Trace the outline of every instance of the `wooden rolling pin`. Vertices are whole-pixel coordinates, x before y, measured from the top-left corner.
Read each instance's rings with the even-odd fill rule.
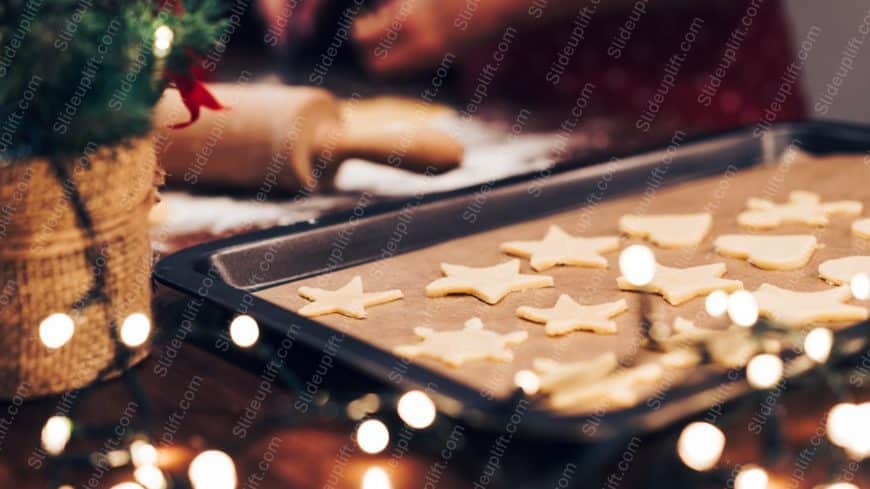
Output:
[[[197,123],[183,129],[168,129],[169,124],[185,121],[189,117],[176,90],[168,90],[156,107],[155,124],[159,132],[156,148],[158,158],[167,172],[168,181],[189,185],[234,186],[255,189],[265,188],[264,181],[287,191],[305,190],[314,191],[329,187],[339,164],[350,158],[361,158],[417,172],[441,173],[457,167],[462,160],[463,146],[443,131],[411,124],[403,126],[387,121],[382,124],[343,124],[339,101],[329,92],[318,88],[264,85],[212,84],[208,88],[230,110],[218,111],[203,110]]]

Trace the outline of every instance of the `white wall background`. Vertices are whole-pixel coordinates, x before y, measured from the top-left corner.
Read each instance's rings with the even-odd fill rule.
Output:
[[[822,116],[812,109],[841,64],[842,53],[848,42],[853,36],[860,36],[858,29],[865,16],[870,14],[870,0],[786,0],[792,29],[792,36],[796,44],[802,42],[811,26],[816,25],[822,29],[821,35],[814,45],[804,72],[804,79],[810,117],[850,121],[870,124],[870,35],[865,39],[854,62],[854,68],[839,88],[839,92],[827,115]]]

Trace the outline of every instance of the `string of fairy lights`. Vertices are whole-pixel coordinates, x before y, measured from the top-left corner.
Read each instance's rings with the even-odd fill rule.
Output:
[[[125,448],[83,457],[65,452],[70,439],[103,433],[107,430],[81,426],[68,417],[59,415],[48,418],[41,432],[41,445],[58,466],[106,464],[115,469],[130,468],[133,480],[115,485],[111,489],[164,489],[175,488],[212,489],[237,489],[239,480],[231,450],[207,449],[193,458],[184,477],[172,476],[161,468],[159,450],[148,440],[147,421],[140,430],[129,436]],[[331,399],[317,406],[312,414],[280,417],[262,423],[272,430],[282,426],[298,426],[303,423],[329,422],[353,429],[355,442],[362,453],[379,454],[389,447],[392,433],[400,429],[398,423],[415,430],[431,430],[433,446],[442,446],[444,431],[432,427],[448,417],[440,416],[433,400],[425,392],[414,390],[404,393],[370,393],[347,402]],[[844,393],[837,389],[838,396],[843,397],[828,413],[825,432],[831,448],[858,462],[870,456],[870,403],[857,404],[844,397]],[[722,471],[720,460],[728,438],[719,427],[705,421],[695,421],[686,425],[677,439],[676,453],[684,465],[697,472]],[[726,317],[733,324],[766,334],[775,331],[794,336],[795,331],[759,320],[758,306],[751,292],[739,291],[728,294],[718,291],[707,295],[704,308],[711,317]],[[773,388],[782,380],[785,369],[780,355],[762,351],[751,358],[744,369],[749,386],[761,391]],[[260,341],[260,327],[250,315],[237,315],[228,325],[229,336],[236,347],[246,350],[267,361],[274,353],[268,342]],[[625,278],[640,287],[653,280],[655,263],[651,250],[640,244],[625,249],[620,256],[620,268]],[[829,373],[826,366],[836,346],[836,339],[830,329],[819,326],[803,336],[802,354]],[[120,325],[118,362],[127,360],[123,349],[141,346],[151,335],[151,324],[146,315],[138,313],[128,316]],[[67,314],[56,313],[47,317],[39,326],[40,341],[48,348],[62,348],[74,334],[74,322]],[[771,487],[768,472],[759,463],[740,466],[733,480],[735,489],[763,489]],[[388,489],[392,487],[388,472],[374,465],[362,476],[362,489]],[[533,398],[538,391],[539,379],[533,371],[522,370],[514,377],[518,393]],[[870,282],[866,274],[858,273],[851,282],[852,295],[860,300],[870,297]],[[284,386],[297,393],[300,385],[294,374],[284,367],[280,378]],[[131,387],[131,395],[147,405],[147,398],[135,382],[124,382]],[[826,489],[857,489],[852,483],[832,480]],[[134,378],[133,371],[126,371],[124,379]],[[53,486],[67,489],[71,487],[58,484]]]
[[[111,432],[112,427],[93,427],[74,421],[74,414],[52,416],[44,424],[40,434],[41,447],[52,458],[50,488],[73,489],[63,479],[68,468],[107,467],[113,470],[128,470],[131,480],[114,485],[111,489],[236,489],[240,484],[233,453],[244,452],[246,447],[204,450],[193,457],[184,475],[167,470],[162,461],[161,452],[150,437],[150,403],[133,370],[125,370],[130,350],[144,344],[152,335],[152,327],[147,314],[135,313],[125,317],[118,329],[114,368],[124,371],[122,379],[131,396],[141,407],[142,420],[125,438],[122,447],[106,451],[80,454],[70,452],[67,447],[73,439],[101,439]],[[283,415],[260,422],[264,430],[319,422],[330,423],[353,430],[353,439],[362,453],[380,454],[390,446],[391,435],[403,426],[415,430],[427,430],[434,451],[439,450],[450,430],[442,428],[452,423],[446,415],[439,416],[437,406],[425,392],[413,390],[405,393],[370,393],[346,402],[330,396],[306,415]],[[841,400],[828,411],[825,429],[830,448],[858,462],[870,456],[870,402],[859,404],[850,401],[843,389],[832,389]],[[704,421],[694,421],[685,426],[677,439],[676,454],[685,466],[700,473],[725,469],[720,462],[727,440],[725,433],[714,424]],[[728,294],[718,290],[706,296],[705,309],[711,317],[725,319],[758,335],[775,332],[792,341],[797,332],[759,320],[758,304],[751,292],[739,291]],[[762,391],[775,387],[785,375],[783,360],[778,353],[763,351],[754,355],[745,366],[745,377],[752,388]],[[271,359],[274,351],[267,341],[261,341],[258,322],[249,315],[237,315],[228,326],[229,336],[236,347],[251,352],[264,361]],[[620,254],[619,265],[623,276],[635,286],[644,286],[653,280],[656,264],[652,251],[643,245],[631,245]],[[803,336],[802,353],[829,375],[836,375],[827,366],[838,344],[830,328],[818,327]],[[38,327],[39,340],[48,349],[62,349],[75,334],[75,319],[66,313],[54,313],[44,319]],[[733,480],[734,489],[763,489],[771,487],[768,471],[759,463],[740,466]],[[540,381],[535,371],[521,370],[515,375],[516,395],[537,399]],[[373,465],[364,472],[361,489],[392,489],[389,474],[382,468]],[[174,33],[168,26],[161,26],[155,31],[153,52],[158,59],[166,57],[172,48]],[[865,273],[854,275],[850,285],[852,296],[862,300],[870,297],[870,280]],[[295,395],[302,385],[291,370],[282,366],[278,381]],[[858,489],[850,482],[832,480],[825,489]],[[197,330],[196,334],[217,336],[221,332]],[[457,458],[472,465],[475,456]],[[86,394],[93,385],[81,390]]]

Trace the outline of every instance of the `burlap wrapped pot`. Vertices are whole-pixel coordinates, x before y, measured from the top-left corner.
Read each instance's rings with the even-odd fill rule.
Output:
[[[44,396],[81,387],[96,379],[116,375],[121,367],[128,366],[147,355],[146,345],[119,354],[118,333],[124,319],[133,313],[144,313],[151,319],[151,291],[150,276],[152,261],[146,217],[155,199],[155,186],[158,175],[154,152],[150,138],[141,136],[113,146],[90,145],[78,156],[55,159],[35,158],[23,161],[0,162],[0,398]],[[74,319],[75,329],[69,341],[57,348],[48,348],[39,337],[40,322],[52,313],[65,313]]]

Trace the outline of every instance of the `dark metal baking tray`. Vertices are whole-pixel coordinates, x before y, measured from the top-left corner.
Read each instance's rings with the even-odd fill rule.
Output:
[[[609,184],[609,198],[640,190],[649,171],[666,158],[670,159],[666,185],[720,173],[730,164],[742,169],[777,158],[791,145],[814,154],[843,153],[864,153],[870,151],[870,127],[828,122],[810,122],[775,125],[759,137],[749,129],[683,139],[677,147],[653,149],[626,154],[613,154],[562,163],[551,171],[533,173],[497,181],[487,186],[487,212],[480,214],[473,225],[461,218],[462,212],[481,189],[480,185],[423,198],[396,255],[455,238],[581,206],[604,169],[600,164],[618,156],[618,165]],[[273,335],[284,334],[292,324],[300,327],[296,340],[310,349],[321,350],[336,331],[316,320],[305,318],[251,294],[257,290],[378,259],[383,240],[394,229],[406,200],[378,204],[366,209],[365,216],[355,221],[354,244],[343,251],[343,260],[338,268],[327,266],[332,241],[349,225],[350,212],[287,226],[278,227],[199,245],[168,256],[156,265],[154,275],[159,282],[205,299],[229,311],[245,310]],[[543,410],[528,410],[519,431],[527,436],[592,442],[661,428],[728,400],[712,392],[725,379],[714,375],[703,381],[675,386],[668,392],[667,401],[657,410],[643,404],[631,409],[611,412],[596,419],[597,429],[588,434],[581,428],[587,416],[562,416]],[[516,399],[485,399],[474,389],[412,362],[396,386],[403,389],[420,388],[431,382],[438,384],[436,399],[442,407],[478,428],[504,429],[504,420],[498,413],[510,413]],[[347,335],[335,360],[384,382],[399,359],[393,354]],[[864,323],[838,332],[839,336],[858,349],[870,333],[870,323]],[[794,376],[812,368],[805,357],[786,358],[786,371]],[[741,380],[728,389],[728,399],[745,394],[749,387]],[[266,252],[281,257],[262,269],[256,267]]]

